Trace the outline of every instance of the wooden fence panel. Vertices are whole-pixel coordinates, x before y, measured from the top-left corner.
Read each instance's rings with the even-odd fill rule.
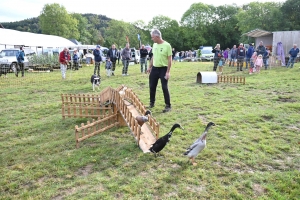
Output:
[[[98,120],[93,120],[90,124],[89,120],[85,126],[82,122],[81,127],[75,126],[75,131],[76,147],[79,148],[79,143],[84,140],[107,130],[113,127],[118,125],[120,123],[117,121],[115,121],[116,114],[113,114],[102,119],[98,118]]]

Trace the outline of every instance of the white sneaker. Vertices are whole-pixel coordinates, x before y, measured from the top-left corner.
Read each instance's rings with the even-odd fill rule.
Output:
[[[127,74],[122,74],[122,76],[125,76]]]
[[[126,74],[126,76],[129,76],[129,74]]]

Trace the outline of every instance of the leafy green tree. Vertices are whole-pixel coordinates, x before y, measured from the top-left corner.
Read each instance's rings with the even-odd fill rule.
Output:
[[[207,27],[212,23],[212,18],[214,14],[214,10],[215,10],[214,6],[201,3],[195,3],[190,6],[190,7],[183,15],[181,19],[181,24],[184,29],[183,31],[185,35],[184,36],[182,43],[183,47],[187,50],[193,48],[197,48],[197,50],[200,45],[203,45],[207,43],[207,39],[205,37],[207,31]]]
[[[243,6],[237,14],[238,24],[237,24],[241,33],[245,33],[250,31],[254,29],[260,29],[268,31],[273,31],[282,30],[282,20],[283,16],[280,10],[281,5],[279,4],[281,3],[271,2],[267,2],[263,3],[257,2],[252,2],[248,4]]]
[[[235,44],[239,43],[239,41],[241,34],[240,30],[239,30],[237,25],[238,21],[236,16],[238,12],[239,8],[235,5],[223,5],[215,8],[214,14],[211,18],[212,22],[207,26],[206,27],[206,31],[204,35],[206,39],[206,45],[213,46],[217,44],[221,44],[221,49],[224,49],[228,47],[230,48]]]
[[[180,41],[179,25],[177,21],[165,16],[161,15],[157,16],[156,16],[149,22],[147,27],[145,28],[149,30],[156,29],[157,29],[161,31],[163,39],[170,43],[173,48],[179,49],[180,43],[179,39]]]
[[[90,24],[88,24],[88,19],[82,16],[81,14],[77,13],[73,13],[72,16],[73,18],[77,19],[78,23],[78,26],[77,26],[79,34],[79,38],[78,41],[79,41],[83,44],[87,44],[89,42],[89,38],[91,38],[92,37],[89,31],[88,30],[90,26]]]
[[[95,28],[91,28],[90,27],[89,32],[91,36],[89,39],[89,44],[98,44],[103,45],[104,43],[104,38],[102,36],[101,32]]]
[[[283,16],[284,22],[284,30],[291,30],[289,31],[296,30],[300,30],[300,1],[298,0],[286,0],[280,9]]]
[[[105,44],[108,48],[109,47],[113,44],[114,44],[118,47],[124,47],[126,42],[126,36],[130,35],[129,34],[129,30],[130,28],[129,23],[123,22],[125,21],[112,20],[108,23],[108,27],[107,27],[104,35],[106,42],[105,40]]]
[[[132,23],[131,24],[135,27],[136,31],[136,33],[140,35],[141,41],[141,43],[147,45],[147,44],[152,45],[152,42],[150,34],[150,30],[148,29],[148,25],[142,20],[138,20]]]
[[[44,6],[40,16],[39,17],[39,22],[42,33],[47,34],[60,36],[66,38],[73,38],[77,39],[80,37],[77,26],[78,25],[78,21],[69,14],[66,10],[64,6],[60,6],[59,4],[55,3],[51,4],[47,4]]]

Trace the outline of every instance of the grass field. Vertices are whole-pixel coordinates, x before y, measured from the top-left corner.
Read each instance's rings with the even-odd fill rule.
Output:
[[[188,62],[173,64],[169,84],[172,106],[172,111],[168,113],[161,112],[164,107],[163,95],[159,83],[156,105],[152,111],[154,116],[160,124],[160,136],[166,134],[174,123],[180,123],[186,130],[177,129],[174,133],[171,141],[157,158],[150,154],[145,154],[137,147],[134,139],[127,127],[116,127],[82,142],[79,149],[75,148],[74,127],[90,119],[61,119],[61,93],[93,94],[90,80],[93,70],[92,66],[85,66],[78,71],[67,71],[67,80],[62,80],[59,70],[49,73],[26,73],[24,78],[16,78],[12,73],[6,78],[0,77],[0,170],[0,199],[173,199],[280,199],[285,200],[300,199],[300,71],[298,62],[293,69],[277,67],[251,75],[245,72],[236,72],[235,68],[224,67],[225,75],[246,76],[246,85],[234,83],[204,84],[196,83],[197,71],[212,71],[212,63]],[[116,76],[107,78],[102,64],[101,69],[102,80],[101,89],[111,86],[115,88],[123,84],[134,90],[144,104],[148,105],[149,99],[148,76],[140,73],[139,65],[129,66],[129,76],[121,77],[121,67],[117,67]],[[201,135],[206,125],[211,120],[217,125],[210,129],[207,139],[207,146],[196,159],[198,166],[192,166],[184,155],[185,149]]]

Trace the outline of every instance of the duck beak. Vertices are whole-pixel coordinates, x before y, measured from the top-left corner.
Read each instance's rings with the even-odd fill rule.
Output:
[[[179,127],[183,130],[185,129],[181,126]]]

